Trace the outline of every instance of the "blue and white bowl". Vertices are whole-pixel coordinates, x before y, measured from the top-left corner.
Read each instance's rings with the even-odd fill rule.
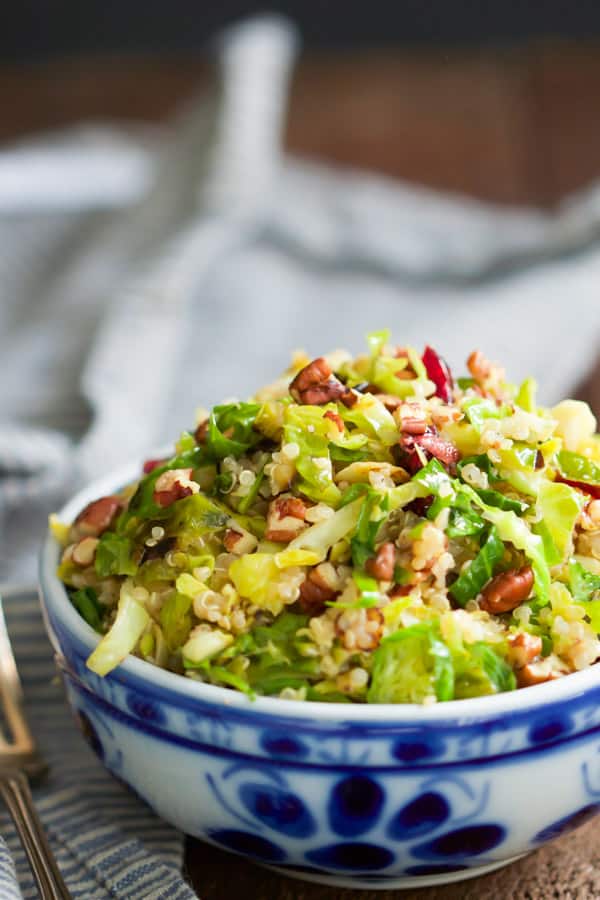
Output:
[[[159,815],[185,832],[293,876],[339,886],[401,888],[439,884],[479,875],[508,863],[600,812],[600,666],[542,685],[503,695],[444,703],[437,706],[342,705],[261,698],[252,702],[238,692],[198,683],[131,657],[105,679],[87,670],[85,661],[99,638],[75,610],[55,573],[60,550],[49,535],[41,559],[41,592],[47,625],[64,677],[68,698],[91,744],[108,769],[131,786]],[[111,492],[137,476],[139,465],[98,482],[76,496],[59,514],[69,522],[88,501]]]

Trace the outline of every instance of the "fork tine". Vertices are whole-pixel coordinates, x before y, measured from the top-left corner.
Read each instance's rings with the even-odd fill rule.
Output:
[[[14,656],[7,629],[1,598],[0,596],[0,689],[5,715],[15,743],[18,747],[19,752],[28,752],[34,749],[33,740],[21,709],[22,696],[22,689]],[[9,747],[8,742],[0,737],[0,748],[5,752]]]

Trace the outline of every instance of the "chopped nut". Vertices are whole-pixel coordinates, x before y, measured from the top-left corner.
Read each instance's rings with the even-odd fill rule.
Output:
[[[302,499],[291,497],[278,497],[270,503],[267,518],[267,529],[264,536],[268,540],[286,543],[294,539],[305,526],[305,517],[307,506]]]
[[[375,578],[381,581],[391,581],[394,575],[395,559],[395,545],[391,542],[386,542],[380,546],[374,558],[367,560],[365,567],[366,571]]]
[[[490,376],[492,369],[492,364],[479,349],[471,353],[467,360],[467,368],[475,380],[481,382]]]
[[[311,616],[319,616],[325,609],[326,603],[334,600],[338,592],[328,584],[323,575],[318,569],[311,569],[306,578],[300,587],[299,603],[303,612]]]
[[[208,418],[203,421],[199,423],[194,433],[194,438],[198,444],[202,444],[206,443],[208,435],[209,425],[209,420]]]
[[[401,429],[403,433],[411,435],[424,435],[427,430],[427,424],[424,419],[413,417],[401,418]]]
[[[168,470],[160,475],[155,484],[153,495],[153,500],[155,504],[162,507],[166,507],[179,500],[191,495],[199,492],[200,488],[198,484],[191,479],[193,470],[190,468]]]
[[[99,542],[97,538],[89,536],[82,539],[72,548],[71,559],[78,565],[84,567],[91,565],[94,560],[97,546]]]
[[[542,651],[542,639],[538,636],[524,632],[513,634],[508,637],[508,660],[514,667],[518,669],[523,667],[534,661],[538,657]]]
[[[529,565],[517,570],[512,570],[501,573],[493,578],[484,589],[482,593],[482,598],[479,604],[481,609],[491,614],[499,614],[513,610],[523,601],[527,598],[533,586],[534,580],[533,570]]]
[[[70,536],[72,540],[87,536],[98,537],[111,526],[122,506],[120,499],[113,496],[106,496],[90,503],[79,513],[72,527]]]
[[[530,663],[517,670],[516,674],[518,687],[521,688],[535,685],[547,682],[562,677],[562,673],[552,670],[545,660],[537,663]]]
[[[256,547],[258,542],[255,536],[249,532],[244,530],[238,530],[231,528],[227,528],[223,538],[223,543],[227,551],[237,555],[241,555],[252,552]]]
[[[329,402],[338,400],[348,406],[352,406],[356,403],[357,398],[353,391],[333,376],[331,368],[323,357],[319,357],[300,370],[290,384],[289,390],[292,396],[298,403],[310,405],[322,405]]]

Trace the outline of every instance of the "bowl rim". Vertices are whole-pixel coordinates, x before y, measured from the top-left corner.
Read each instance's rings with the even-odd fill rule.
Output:
[[[441,723],[496,719],[504,715],[536,710],[580,697],[589,689],[600,686],[600,663],[556,680],[514,691],[481,697],[449,701],[428,706],[416,704],[339,704],[330,702],[286,700],[274,697],[258,697],[251,699],[241,692],[189,679],[129,655],[115,670],[122,678],[130,674],[136,679],[190,699],[269,717],[341,721],[352,723],[424,726]],[[56,574],[60,546],[48,528],[39,559],[39,576],[42,602],[90,654],[100,638],[71,604],[65,587]],[[143,460],[172,454],[172,448],[163,448],[90,483],[73,495],[56,514],[59,520],[69,523],[88,502],[117,490],[140,477]],[[46,630],[51,631],[45,609]]]

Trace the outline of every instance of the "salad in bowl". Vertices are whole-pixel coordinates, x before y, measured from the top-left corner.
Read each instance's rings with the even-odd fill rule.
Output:
[[[538,404],[534,379],[511,385],[501,368],[476,350],[468,357],[465,376],[455,378],[437,351],[395,345],[385,330],[368,335],[368,353],[355,357],[340,351],[315,359],[297,353],[285,375],[244,402],[232,401],[199,413],[197,427],[181,436],[170,453],[146,462],[138,480],[87,504],[71,523],[52,518],[51,529],[63,548],[58,574],[79,614],[102,636],[86,663],[91,671],[104,677],[130,654],[183,677],[240,692],[289,700],[369,704],[434,704],[507,692],[558,679],[593,665],[600,656],[600,439],[588,405],[569,399],[549,409]]]

